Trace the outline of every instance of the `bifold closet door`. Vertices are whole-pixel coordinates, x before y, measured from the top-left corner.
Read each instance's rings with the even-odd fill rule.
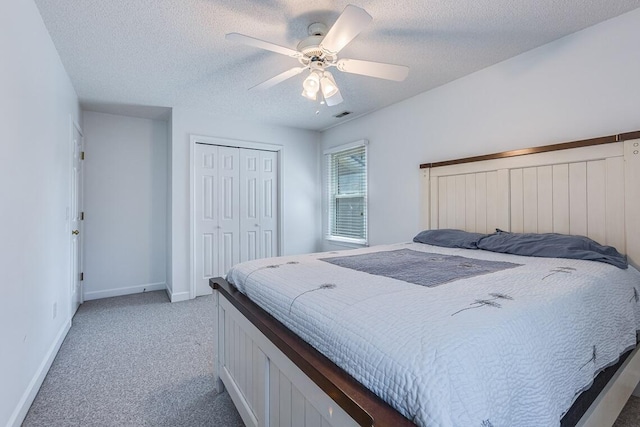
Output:
[[[211,294],[208,282],[210,278],[224,276],[232,266],[239,262],[278,255],[278,173],[278,156],[276,152],[201,144],[196,144],[195,151],[195,264],[196,296]]]
[[[240,259],[239,236],[239,149],[235,148],[200,144],[196,144],[195,153],[196,177],[195,181],[196,209],[195,239],[196,275],[196,296],[211,294],[208,282],[210,278],[224,275]]]
[[[245,261],[278,255],[277,205],[278,201],[277,194],[278,185],[277,180],[277,152],[246,149],[240,149],[240,261]]]

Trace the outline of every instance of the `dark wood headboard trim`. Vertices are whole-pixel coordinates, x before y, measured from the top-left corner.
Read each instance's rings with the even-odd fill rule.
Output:
[[[218,291],[255,326],[302,371],[361,426],[372,426],[416,427],[413,423],[392,408],[379,397],[366,388],[329,359],[299,337],[280,322],[223,279],[219,278],[214,278],[209,281],[211,288]]]
[[[497,153],[445,161],[430,163],[426,163],[420,164],[420,169],[431,168],[459,164],[518,156],[546,152],[597,145],[611,143],[640,138],[640,130],[637,131],[595,138],[562,143],[523,149],[508,151]]]
[[[638,139],[640,138],[640,130],[637,131],[624,133],[619,135],[620,139],[620,141],[625,141],[629,140]]]

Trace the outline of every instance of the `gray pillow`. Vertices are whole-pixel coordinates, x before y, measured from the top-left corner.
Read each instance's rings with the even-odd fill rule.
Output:
[[[574,236],[552,233],[541,234],[529,233],[510,233],[497,229],[495,233],[482,238],[477,244],[477,248],[495,252],[537,257],[565,258],[597,261],[610,264],[623,269],[628,267],[626,257],[618,252],[614,247],[601,245],[589,238],[582,236]]]
[[[452,229],[440,229],[436,230],[424,230],[414,237],[413,241],[417,243],[423,243],[443,247],[454,248],[477,249],[477,242],[482,238],[487,236],[486,234],[467,232],[462,230]]]

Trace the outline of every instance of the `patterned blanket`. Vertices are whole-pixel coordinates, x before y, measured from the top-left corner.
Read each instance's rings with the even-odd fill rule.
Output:
[[[501,261],[475,259],[454,255],[450,255],[427,252],[421,252],[408,249],[378,252],[347,256],[327,258],[321,258],[321,260],[339,266],[367,273],[400,280],[427,287],[432,287],[457,280],[495,272],[502,270],[521,266],[521,264]]]

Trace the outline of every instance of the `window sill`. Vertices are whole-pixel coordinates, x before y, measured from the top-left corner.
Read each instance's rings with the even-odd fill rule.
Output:
[[[338,237],[330,236],[325,238],[326,241],[336,245],[341,246],[353,248],[368,247],[368,242],[360,240]]]

